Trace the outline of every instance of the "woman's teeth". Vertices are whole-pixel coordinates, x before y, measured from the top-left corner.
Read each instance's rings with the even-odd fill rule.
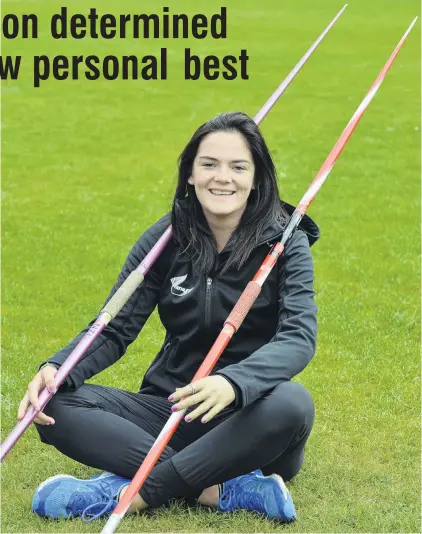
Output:
[[[235,191],[224,191],[214,190],[210,190],[210,191],[213,195],[222,196],[229,196],[235,193],[233,192]]]

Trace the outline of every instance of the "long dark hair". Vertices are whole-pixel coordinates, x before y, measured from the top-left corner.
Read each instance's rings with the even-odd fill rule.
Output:
[[[276,170],[268,148],[255,122],[245,114],[240,112],[231,112],[218,115],[198,128],[184,149],[179,159],[178,183],[173,201],[172,212],[173,239],[182,247],[182,255],[187,261],[191,261],[199,272],[210,273],[214,267],[218,254],[216,243],[195,193],[194,186],[188,183],[188,179],[191,175],[194,160],[201,141],[210,133],[221,131],[237,132],[243,135],[250,149],[255,167],[255,189],[251,190],[245,210],[238,225],[229,240],[231,252],[223,268],[223,272],[233,266],[239,269],[245,263],[264,232],[275,220],[284,221],[287,215],[281,206],[277,182]],[[183,203],[184,209],[180,209]]]

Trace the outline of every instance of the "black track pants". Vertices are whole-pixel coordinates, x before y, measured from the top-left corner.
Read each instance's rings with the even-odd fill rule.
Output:
[[[141,497],[152,507],[160,506],[173,498],[198,497],[204,489],[261,467],[265,475],[278,472],[285,480],[291,479],[300,469],[303,461],[305,444],[311,431],[314,417],[314,408],[311,396],[302,385],[292,382],[283,382],[268,394],[239,411],[229,406],[208,423],[202,424],[199,418],[189,423],[182,420],[171,440],[140,490]],[[58,392],[50,401],[43,412],[55,419],[55,425],[36,425],[43,442],[52,445],[65,455],[83,464],[132,479],[171,414],[171,404],[166,398],[84,383],[78,390],[71,392]]]

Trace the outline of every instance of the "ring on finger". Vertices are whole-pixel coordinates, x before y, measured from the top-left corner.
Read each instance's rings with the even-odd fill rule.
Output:
[[[197,394],[196,393],[197,391],[194,385],[193,384],[189,384],[191,388],[191,395]]]

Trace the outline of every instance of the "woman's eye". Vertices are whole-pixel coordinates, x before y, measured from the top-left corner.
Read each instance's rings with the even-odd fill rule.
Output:
[[[211,168],[215,165],[212,163],[203,163],[202,166],[206,168]]]
[[[233,168],[237,171],[242,171],[246,170],[246,168],[242,166],[236,166]]]

